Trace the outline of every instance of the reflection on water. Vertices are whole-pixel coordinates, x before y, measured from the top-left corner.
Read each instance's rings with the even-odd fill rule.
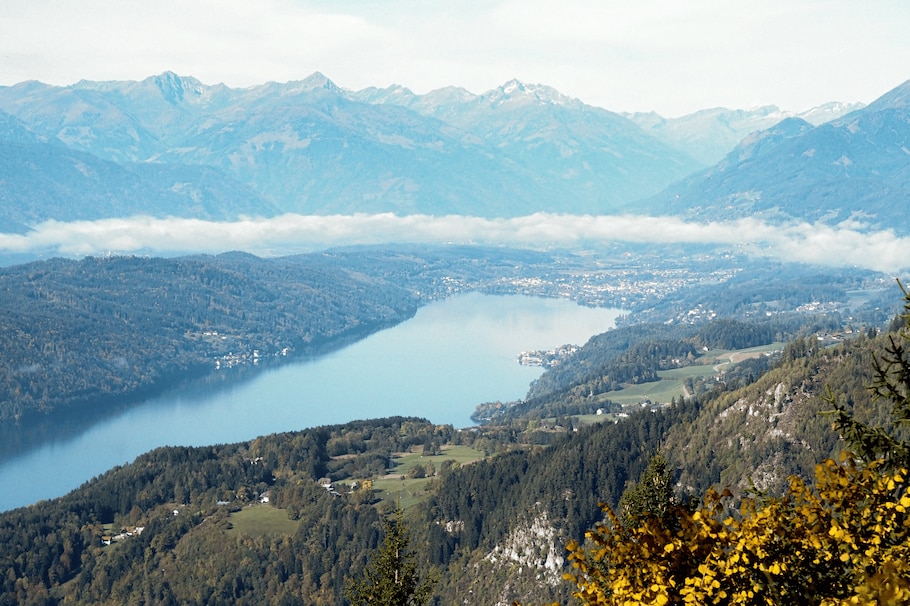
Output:
[[[613,326],[618,310],[583,308],[570,302],[515,296],[491,296],[467,294],[421,308],[414,318],[343,348],[313,358],[249,372],[227,373],[177,386],[161,394],[138,403],[105,406],[90,412],[69,412],[53,418],[40,418],[0,430],[0,487],[0,511],[60,495],[115,465],[127,463],[143,452],[164,445],[199,445],[244,441],[265,434],[360,419],[395,415],[416,416],[461,427],[469,426],[474,406],[484,401],[521,399],[541,369],[517,365],[515,356],[522,350],[549,348],[568,343],[580,344]]]
[[[211,375],[170,386],[156,395],[130,398],[112,398],[95,406],[87,405],[57,410],[53,415],[38,414],[30,415],[15,423],[0,423],[0,460],[18,457],[49,443],[64,443],[97,425],[117,418],[136,406],[165,406],[175,397],[184,397],[203,399],[254,378],[261,369],[241,367],[227,372]]]
[[[131,409],[140,406],[150,409],[172,406],[176,399],[185,403],[204,402],[222,393],[236,388],[283,363],[304,364],[349,346],[368,336],[371,331],[361,331],[358,336],[339,339],[314,351],[292,359],[264,360],[256,366],[240,366],[205,376],[186,379],[142,395],[117,398],[56,410],[53,415],[39,414],[30,415],[14,423],[0,423],[0,462],[13,456],[19,457],[48,443],[64,442],[107,420],[116,419]]]

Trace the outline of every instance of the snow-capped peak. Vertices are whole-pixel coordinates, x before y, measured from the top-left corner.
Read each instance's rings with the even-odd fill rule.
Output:
[[[523,105],[533,103],[544,105],[571,105],[580,104],[579,100],[564,95],[552,87],[540,84],[526,84],[514,78],[501,86],[482,95],[492,106],[500,106],[504,104],[519,104]]]
[[[524,84],[516,79],[513,79],[500,87],[500,90],[506,95],[512,95],[518,92],[525,92],[526,88]]]
[[[371,87],[357,91],[346,91],[347,96],[358,101],[374,104],[387,104],[398,105],[408,107],[414,103],[418,98],[409,88],[400,85],[394,84],[386,88],[381,88]]]

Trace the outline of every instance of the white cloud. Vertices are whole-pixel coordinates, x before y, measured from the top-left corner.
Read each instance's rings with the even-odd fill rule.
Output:
[[[910,269],[910,237],[896,236],[892,231],[868,232],[853,227],[800,223],[773,226],[752,218],[732,222],[694,223],[671,217],[559,215],[540,213],[511,219],[492,219],[458,216],[436,217],[423,215],[365,214],[326,216],[285,215],[268,219],[252,218],[234,222],[214,222],[191,219],[138,217],[64,223],[51,220],[36,226],[29,234],[0,234],[0,253],[16,254],[85,256],[112,252],[168,255],[190,253],[214,253],[241,249],[268,257],[346,245],[416,242],[435,243],[473,243],[489,245],[587,247],[614,242],[708,244],[727,246],[759,256],[829,266],[853,266],[888,272]]]

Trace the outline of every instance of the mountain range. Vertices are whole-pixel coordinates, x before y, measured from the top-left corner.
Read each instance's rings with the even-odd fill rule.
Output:
[[[904,234],[910,230],[910,219],[905,211],[910,192],[910,84],[909,80],[864,108],[817,127],[797,117],[786,118],[771,128],[749,135],[718,164],[678,182],[659,195],[639,205],[638,210],[696,218],[733,219],[748,216],[758,216],[776,222],[793,219],[895,230]]]
[[[799,118],[815,126],[834,120],[850,112],[862,109],[863,104],[831,102],[800,112],[786,111],[773,104],[745,110],[733,110],[725,108],[710,108],[677,118],[665,118],[653,112],[622,114],[644,129],[672,146],[680,149],[706,166],[714,165],[721,160],[746,137],[755,132],[768,129],[787,118]]]
[[[860,218],[872,226],[907,227],[898,203],[906,198],[910,165],[905,84],[866,107],[835,102],[795,115],[772,106],[747,110],[711,109],[671,120],[652,114],[620,114],[586,104],[546,86],[512,81],[480,95],[453,86],[419,95],[399,86],[348,91],[317,72],[304,80],[236,89],[166,72],[138,82],[80,82],[63,88],[31,81],[0,88],[0,231],[24,233],[42,220],[89,220],[140,214],[222,220],[287,213],[316,214],[380,213],[511,217],[543,212],[574,214],[682,214],[694,220],[743,217],[757,212],[774,219],[837,220]]]

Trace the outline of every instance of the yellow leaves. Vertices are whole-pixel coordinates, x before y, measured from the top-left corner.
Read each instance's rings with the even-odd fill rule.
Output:
[[[906,513],[906,511],[910,506],[910,494],[905,494],[900,500],[898,504],[897,511],[901,513]]]
[[[623,528],[608,511],[611,522],[589,531],[587,550],[575,542],[569,542],[570,559],[578,574],[565,576],[580,588],[576,595],[586,604],[666,603],[703,604],[739,604],[780,603],[781,596],[798,594],[802,603],[846,604],[851,603],[875,603],[874,596],[904,596],[894,603],[910,603],[910,490],[904,485],[906,470],[893,474],[880,473],[874,464],[860,469],[848,460],[841,465],[829,460],[819,465],[814,490],[794,477],[786,496],[755,502],[744,500],[738,516],[730,516],[721,496],[710,490],[701,506],[693,512],[678,509],[673,530],[652,522],[635,529]]]

